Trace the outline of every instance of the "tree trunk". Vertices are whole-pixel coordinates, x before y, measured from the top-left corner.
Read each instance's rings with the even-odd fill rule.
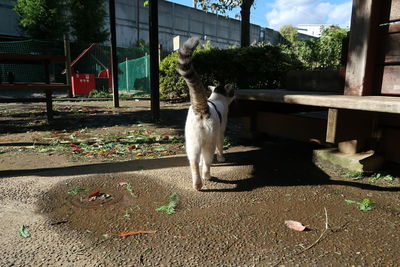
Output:
[[[254,0],[243,0],[241,7],[241,47],[246,47],[250,45],[250,9],[254,2]]]

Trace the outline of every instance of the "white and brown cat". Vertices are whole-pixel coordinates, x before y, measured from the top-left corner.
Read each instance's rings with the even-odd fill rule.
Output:
[[[185,130],[186,151],[190,164],[193,182],[193,186],[196,190],[200,190],[203,185],[203,180],[210,179],[210,167],[212,163],[215,150],[217,153],[217,161],[222,162],[225,160],[223,154],[224,133],[227,123],[228,107],[234,98],[234,90],[233,86],[229,84],[223,86],[209,87],[213,91],[207,100],[207,92],[192,64],[192,55],[199,42],[198,38],[192,37],[185,42],[183,46],[179,51],[178,64],[178,71],[182,76],[186,82],[189,89],[191,104],[187,116]]]

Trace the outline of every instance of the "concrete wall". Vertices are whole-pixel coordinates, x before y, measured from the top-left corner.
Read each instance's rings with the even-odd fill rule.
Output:
[[[161,0],[159,3],[159,40],[165,50],[173,50],[173,44],[172,39],[176,36],[181,36],[183,40],[193,36],[197,36],[204,40],[209,40],[213,46],[222,47],[222,48],[240,44],[240,31],[241,26],[239,20],[224,17],[189,7],[166,1]],[[143,7],[143,0],[139,0],[139,21],[137,21],[137,6],[136,1],[128,0],[117,0],[116,4],[117,30],[117,41],[119,46],[129,46],[135,43],[138,37],[148,42],[148,7]],[[251,43],[263,41],[275,44],[279,42],[279,33],[270,29],[263,28],[257,25],[251,24],[250,32],[250,36]]]
[[[197,36],[204,40],[209,40],[213,46],[224,48],[235,45],[239,46],[240,42],[240,38],[241,24],[239,20],[228,18],[170,2],[163,0],[159,0],[159,40],[165,50],[170,51],[173,49],[173,37],[180,36],[182,40],[186,40],[189,36]],[[148,43],[148,7],[143,6],[143,0],[139,0],[138,6],[136,0],[116,0],[117,46],[127,47],[135,44],[138,38],[143,39]],[[12,9],[14,4],[13,0],[2,0],[0,4],[0,35],[22,36],[17,24],[17,15]],[[274,44],[280,42],[280,37],[279,33],[271,29],[263,28],[257,25],[251,24],[250,33],[250,39],[251,43],[262,42],[266,42]]]

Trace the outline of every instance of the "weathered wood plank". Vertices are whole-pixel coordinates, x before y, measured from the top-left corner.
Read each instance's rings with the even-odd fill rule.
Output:
[[[391,21],[395,20],[400,19],[400,1],[398,0],[392,0],[391,2],[390,19]]]
[[[385,59],[385,63],[398,62],[400,61],[400,33],[396,33],[398,34],[389,34],[385,36],[385,38],[384,43],[385,41],[384,47]]]
[[[282,90],[253,90],[249,89],[247,90],[239,90],[235,93],[237,99],[283,103],[291,104],[306,105],[322,107],[346,109],[381,112],[400,114],[400,97],[380,96],[352,96],[338,95],[320,92],[305,92]]]
[[[17,83],[15,84],[0,84],[0,90],[43,90],[41,91],[50,90],[57,90],[64,91],[69,90],[70,86],[63,84],[54,84],[34,83],[27,84],[25,83]]]
[[[0,53],[0,62],[3,63],[13,63],[18,64],[16,63],[35,64],[43,64],[44,61],[54,62],[59,63],[63,63],[66,61],[66,57],[64,56],[50,55],[39,55],[27,54],[7,53]]]
[[[391,66],[386,66],[384,67],[382,83],[382,88],[381,90],[382,94],[393,94],[400,95],[400,65],[395,65]]]
[[[400,33],[400,23],[396,23],[398,24],[393,24],[389,25],[389,27],[388,32],[392,34],[395,33]]]

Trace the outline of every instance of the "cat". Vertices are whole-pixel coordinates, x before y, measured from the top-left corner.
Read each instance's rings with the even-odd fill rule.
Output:
[[[210,166],[212,163],[215,150],[217,153],[217,162],[225,162],[223,154],[224,134],[227,125],[228,107],[234,98],[234,86],[231,84],[223,85],[219,85],[215,87],[209,87],[212,92],[208,99],[206,90],[199,76],[195,70],[192,63],[192,55],[199,42],[199,38],[193,37],[186,41],[179,50],[178,63],[178,72],[185,80],[189,90],[191,105],[188,111],[185,128],[185,144],[187,156],[190,164],[193,184],[193,188],[200,191],[203,185],[203,180],[208,180],[211,178],[210,171]]]

